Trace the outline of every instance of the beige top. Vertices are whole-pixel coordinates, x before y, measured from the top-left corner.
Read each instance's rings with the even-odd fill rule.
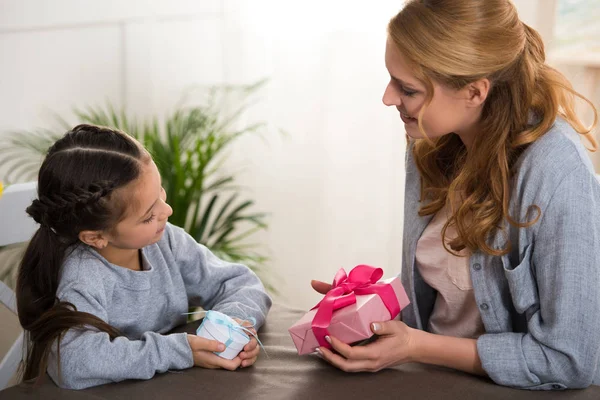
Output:
[[[438,292],[427,330],[433,333],[457,337],[476,338],[485,332],[480,313],[475,300],[469,266],[469,253],[466,249],[460,252],[461,257],[455,256],[444,249],[442,242],[441,232],[450,212],[448,205],[434,216],[417,243],[416,256],[417,267],[425,282]],[[456,238],[456,231],[450,226],[447,230],[447,237]]]

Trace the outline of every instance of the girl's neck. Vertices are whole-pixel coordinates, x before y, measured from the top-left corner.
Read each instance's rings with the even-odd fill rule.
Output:
[[[142,271],[141,250],[137,249],[121,249],[113,247],[109,244],[108,246],[102,249],[97,249],[97,252],[105,258],[106,260],[115,265],[135,271]]]

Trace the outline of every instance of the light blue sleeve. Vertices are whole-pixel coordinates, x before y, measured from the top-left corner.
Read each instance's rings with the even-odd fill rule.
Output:
[[[541,222],[531,245],[530,254],[512,273],[516,276],[511,285],[511,296],[523,304],[514,304],[518,312],[526,312],[528,316],[528,333],[509,333],[485,334],[478,339],[477,345],[480,358],[484,369],[494,381],[502,385],[540,390],[587,387],[594,382],[600,361],[600,186],[595,176],[582,164],[565,176],[542,213]]]

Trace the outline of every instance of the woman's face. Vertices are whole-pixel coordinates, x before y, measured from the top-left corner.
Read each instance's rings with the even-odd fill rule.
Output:
[[[451,133],[457,133],[466,144],[471,143],[476,131],[475,127],[480,115],[480,108],[473,107],[471,94],[468,85],[463,89],[455,90],[433,81],[434,92],[431,103],[427,106],[422,120],[425,133],[430,138],[436,138]],[[426,100],[427,92],[426,86],[412,74],[410,66],[393,42],[389,38],[386,45],[385,62],[390,75],[390,79],[383,96],[383,104],[396,107],[405,126],[406,132],[411,138],[422,138],[423,136],[418,127],[417,117]]]

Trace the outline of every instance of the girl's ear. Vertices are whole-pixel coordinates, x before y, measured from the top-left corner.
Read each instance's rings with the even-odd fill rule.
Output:
[[[102,249],[106,247],[108,243],[108,240],[102,231],[93,231],[88,230],[84,231],[81,231],[78,236],[80,241],[88,245],[97,249]]]

